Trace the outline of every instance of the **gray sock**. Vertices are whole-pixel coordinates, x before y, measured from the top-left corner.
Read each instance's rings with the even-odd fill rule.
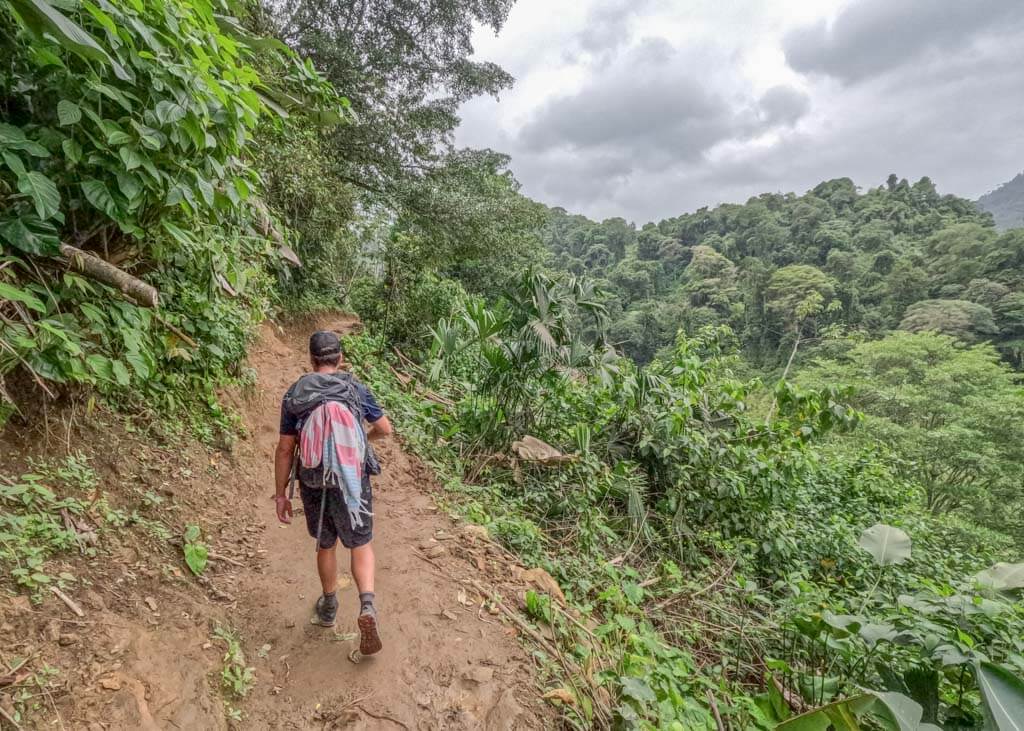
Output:
[[[372,592],[363,592],[359,594],[360,604],[360,614],[370,612],[375,614],[374,599],[376,595]]]

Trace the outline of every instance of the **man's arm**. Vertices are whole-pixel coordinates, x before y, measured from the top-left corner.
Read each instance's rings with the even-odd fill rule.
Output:
[[[281,434],[275,453],[275,499],[278,517],[281,522],[289,523],[292,513],[290,502],[287,497],[286,492],[291,473],[293,459],[297,438],[293,435]]]
[[[368,441],[377,441],[391,434],[393,430],[391,423],[386,415],[381,415],[377,420],[370,422],[366,431],[366,437]]]

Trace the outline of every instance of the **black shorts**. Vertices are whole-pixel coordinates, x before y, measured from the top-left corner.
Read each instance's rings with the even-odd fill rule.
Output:
[[[344,502],[341,490],[336,487],[324,488],[312,488],[300,483],[300,494],[307,525],[310,536],[316,538],[324,490],[326,490],[323,521],[319,544],[321,548],[331,549],[339,539],[343,546],[349,549],[356,548],[369,543],[372,539],[373,515],[361,514],[362,526],[353,527],[347,507]],[[367,511],[372,512],[372,490],[368,478],[363,480],[362,491],[362,499]]]

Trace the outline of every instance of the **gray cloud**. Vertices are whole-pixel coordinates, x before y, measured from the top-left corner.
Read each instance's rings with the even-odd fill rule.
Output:
[[[759,104],[763,119],[770,124],[793,125],[810,110],[810,98],[806,93],[790,86],[778,85],[770,89],[761,96]]]
[[[629,24],[633,18],[651,4],[651,0],[604,0],[590,9],[583,29],[577,39],[582,50],[592,54],[607,55],[629,41]]]
[[[783,40],[783,49],[790,67],[800,72],[825,74],[846,82],[855,82],[890,70],[908,62],[933,56],[945,56],[968,47],[980,34],[993,31],[1006,32],[1012,28],[1019,29],[1024,21],[1020,0],[861,0],[850,5],[841,12],[830,27],[824,21],[790,32]]]
[[[548,61],[531,68],[518,104],[508,108],[487,99],[464,106],[465,122],[459,133],[460,143],[492,147],[512,154],[512,168],[528,196],[600,219],[618,215],[641,223],[724,202],[741,202],[762,192],[803,192],[825,179],[848,176],[862,186],[880,185],[891,172],[912,180],[928,175],[943,191],[973,197],[1014,176],[1024,165],[1024,106],[1018,103],[1024,84],[1024,6],[1014,15],[1018,0],[851,0],[831,25],[810,26],[785,35],[786,23],[737,25],[735,8],[706,4],[696,25],[680,10],[676,27],[663,30],[649,18],[664,17],[665,2],[624,20],[622,33],[602,52],[598,35],[588,36],[595,48],[553,70]],[[564,27],[561,46],[525,34],[509,39],[509,54],[528,56],[581,48],[580,29]],[[533,7],[540,18],[550,0],[519,0],[517,7]],[[598,6],[625,8],[618,0]],[[644,37],[656,30],[663,38]]]
[[[735,126],[729,106],[706,90],[694,78],[665,78],[596,80],[574,95],[552,100],[542,107],[536,116],[522,129],[520,137],[527,150],[540,151],[556,148],[568,148],[584,154],[602,150],[616,150],[644,159],[661,154],[684,160],[692,159],[712,144],[728,137]]]

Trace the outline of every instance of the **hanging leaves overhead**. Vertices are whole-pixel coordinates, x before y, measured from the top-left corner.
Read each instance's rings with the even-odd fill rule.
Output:
[[[154,366],[162,357],[199,371],[237,358],[244,339],[245,310],[264,306],[251,298],[264,290],[243,285],[264,271],[284,268],[276,247],[256,233],[250,195],[261,183],[247,150],[260,124],[276,124],[278,110],[345,121],[347,102],[317,72],[280,41],[247,31],[244,19],[229,16],[228,3],[208,0],[105,0],[95,3],[1,0],[0,19],[10,30],[0,91],[6,110],[0,126],[0,257],[0,282],[20,296],[0,300],[0,376],[14,367],[29,368],[39,381],[102,383],[174,376]],[[203,359],[183,358],[179,348],[139,317],[125,312],[126,321],[113,322],[110,301],[122,302],[126,288],[151,294],[126,306],[162,304],[162,319],[197,342],[207,341]],[[230,289],[239,297],[238,305],[224,305]],[[78,302],[99,306],[87,316]],[[231,316],[216,310],[237,307]],[[288,102],[264,103],[270,97]]]

